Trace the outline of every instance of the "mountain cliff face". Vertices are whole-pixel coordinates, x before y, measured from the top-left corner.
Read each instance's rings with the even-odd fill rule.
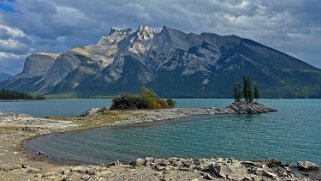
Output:
[[[235,36],[220,36],[216,34],[208,33],[197,34],[191,33],[187,34],[179,30],[163,27],[161,31],[145,26],[139,26],[138,30],[112,28],[108,36],[103,36],[97,44],[75,48],[60,54],[39,53],[27,57],[23,72],[2,83],[0,87],[17,90],[45,94],[67,94],[72,92],[79,97],[88,97],[114,95],[124,92],[138,92],[142,85],[153,88],[158,95],[168,97],[231,97],[233,84],[241,80],[243,75],[248,75],[260,89],[262,96],[279,98],[306,97],[321,97],[321,70],[314,67],[300,60],[251,40],[245,39]]]

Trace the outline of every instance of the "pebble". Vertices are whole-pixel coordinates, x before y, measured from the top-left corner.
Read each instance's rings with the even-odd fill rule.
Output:
[[[80,178],[86,181],[90,179],[90,176],[88,175],[84,175]]]

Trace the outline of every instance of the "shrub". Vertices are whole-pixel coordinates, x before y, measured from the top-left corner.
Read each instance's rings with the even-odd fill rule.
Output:
[[[172,99],[168,99],[166,101],[169,109],[170,108],[174,108],[176,104],[176,102]]]
[[[121,96],[117,97],[116,97],[112,100],[112,104],[111,109],[137,109],[138,106],[139,108],[140,101],[138,97],[134,95],[128,94],[122,94]]]
[[[138,96],[131,94],[123,94],[119,96],[114,98],[112,101],[112,106],[109,108],[113,110],[138,109],[156,109],[169,108],[173,108],[175,107],[175,103],[176,102],[171,99],[164,100],[157,97],[155,93],[151,90],[144,87],[142,87],[140,95]]]

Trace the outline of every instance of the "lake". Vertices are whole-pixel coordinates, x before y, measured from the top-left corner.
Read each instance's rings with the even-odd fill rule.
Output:
[[[284,100],[259,100],[266,105],[278,109],[279,112],[256,115],[220,115],[193,117],[184,119],[141,124],[137,125],[100,128],[79,132],[73,132],[61,134],[53,134],[41,137],[28,141],[25,146],[31,152],[41,151],[45,153],[48,160],[61,163],[85,163],[96,164],[119,160],[127,162],[134,160],[138,157],[152,156],[157,157],[232,157],[240,159],[253,160],[273,158],[294,164],[299,160],[309,160],[321,164],[321,100]],[[21,102],[0,102],[0,111],[24,112],[35,116],[58,115],[78,115],[90,107],[102,107],[111,105],[111,100],[49,100],[45,101]],[[176,99],[178,107],[220,107],[228,105],[232,100],[226,99]]]

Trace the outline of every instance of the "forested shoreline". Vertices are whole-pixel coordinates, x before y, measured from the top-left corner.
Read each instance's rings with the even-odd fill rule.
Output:
[[[42,96],[34,96],[27,93],[20,92],[11,90],[3,89],[1,89],[0,92],[0,100],[41,100],[46,99]]]

